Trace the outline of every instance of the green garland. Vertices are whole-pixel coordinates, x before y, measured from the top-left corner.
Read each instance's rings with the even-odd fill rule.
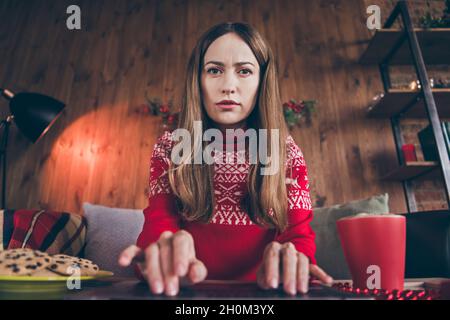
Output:
[[[149,97],[146,92],[146,97],[147,103],[141,107],[141,112],[155,116],[161,116],[163,121],[163,127],[166,129],[175,129],[178,123],[179,114],[179,110],[174,111],[173,101],[164,104],[159,97]],[[313,112],[315,112],[315,108],[316,100],[300,100],[298,103],[295,99],[291,99],[287,102],[283,103],[283,112],[285,120],[290,130],[291,128],[298,125],[303,121],[309,121]]]
[[[436,18],[431,14],[430,5],[429,1],[427,1],[428,10],[425,14],[425,15],[420,18],[420,23],[423,28],[450,28],[450,0],[445,0],[446,7],[443,12],[443,16],[439,18]]]
[[[295,99],[291,99],[290,101],[283,104],[283,111],[286,122],[290,130],[291,129],[298,125],[305,119],[307,120],[311,118],[312,113],[315,112],[315,108],[316,102],[315,100],[302,100],[298,103]]]
[[[180,110],[174,110],[173,101],[171,100],[167,103],[163,103],[159,97],[149,97],[146,92],[146,97],[147,103],[146,108],[151,115],[156,116],[161,116],[163,121],[163,128],[166,130],[172,130],[176,128],[178,121]]]

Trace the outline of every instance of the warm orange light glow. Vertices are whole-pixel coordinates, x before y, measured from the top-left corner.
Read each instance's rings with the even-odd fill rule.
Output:
[[[41,201],[56,209],[81,211],[82,203],[86,201],[114,206],[125,206],[124,199],[131,198],[133,202],[138,201],[144,205],[146,201],[144,190],[147,186],[148,174],[148,165],[154,141],[159,131],[160,118],[133,112],[128,104],[110,106],[105,105],[76,119],[68,125],[53,143],[50,154],[42,168],[40,179]],[[71,115],[67,113],[66,117]]]

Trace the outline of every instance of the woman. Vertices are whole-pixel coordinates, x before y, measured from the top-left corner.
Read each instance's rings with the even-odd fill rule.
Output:
[[[194,125],[200,121],[208,129],[217,129],[226,135],[224,146],[228,147],[228,152],[214,152],[215,159],[223,160],[208,165],[189,162],[174,163],[172,151],[175,145],[174,133],[167,131],[158,139],[151,160],[149,206],[144,210],[145,222],[136,246],[128,247],[119,258],[119,264],[127,266],[136,261],[139,272],[148,283],[152,292],[156,294],[177,295],[181,283],[196,283],[206,279],[255,280],[262,289],[277,288],[282,282],[284,291],[293,295],[298,292],[307,293],[310,274],[325,283],[331,283],[333,279],[317,266],[314,257],[315,252],[314,233],[309,224],[312,218],[312,212],[306,166],[302,152],[288,132],[282,111],[275,61],[271,50],[262,36],[247,23],[224,23],[213,27],[200,38],[189,60],[183,104],[178,127],[191,134],[197,142],[193,152],[183,153],[184,159],[192,159],[193,154],[203,150],[207,143],[194,134]],[[249,146],[228,141],[230,129],[235,129],[241,139],[246,129],[267,129],[269,140],[278,142],[279,150],[270,156],[270,163],[286,164],[281,170],[262,175],[263,162],[251,163],[247,160],[238,164],[229,161],[249,152]],[[269,150],[274,150],[271,144]]]

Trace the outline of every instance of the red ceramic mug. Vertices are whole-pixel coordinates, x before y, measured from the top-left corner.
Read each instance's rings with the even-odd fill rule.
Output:
[[[417,157],[415,149],[415,146],[412,144],[406,144],[402,146],[402,150],[405,162],[413,162],[417,161]]]
[[[337,227],[345,257],[352,276],[353,284],[353,288],[370,289],[403,290],[404,282],[405,262],[406,240],[406,220],[404,216],[392,214],[360,214],[355,216],[343,218],[337,221]]]

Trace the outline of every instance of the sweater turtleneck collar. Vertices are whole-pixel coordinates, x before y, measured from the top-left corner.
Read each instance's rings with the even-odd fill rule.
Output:
[[[249,126],[245,125],[243,127],[237,128],[228,129],[229,131],[230,132],[226,132],[227,129],[220,129],[223,135],[223,144],[237,144],[238,139],[245,136],[245,133]]]
[[[239,144],[238,143],[240,137],[244,137],[245,135],[246,130],[250,129],[249,125],[245,122],[241,127],[237,128],[226,128],[221,127],[221,128],[213,126],[209,126],[209,128],[213,128],[219,130],[222,134],[222,139],[224,147],[227,146],[234,145],[235,147]],[[227,133],[227,129],[231,132]]]

